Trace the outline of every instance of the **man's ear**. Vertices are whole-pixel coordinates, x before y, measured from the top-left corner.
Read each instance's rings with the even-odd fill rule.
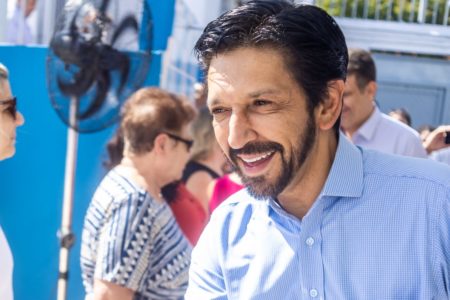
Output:
[[[365,92],[371,100],[374,100],[376,95],[377,89],[377,83],[375,81],[371,81],[366,85],[365,90]]]
[[[316,110],[316,120],[318,128],[322,130],[328,130],[332,128],[336,121],[339,117],[341,113],[343,95],[345,84],[343,80],[334,80],[329,82],[328,83],[328,94],[324,100],[319,104]]]

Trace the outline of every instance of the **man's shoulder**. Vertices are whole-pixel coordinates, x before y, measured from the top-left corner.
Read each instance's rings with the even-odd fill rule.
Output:
[[[430,158],[437,161],[445,163],[450,164],[450,147],[447,147],[433,152],[430,154]]]
[[[405,137],[412,138],[410,137],[419,138],[419,134],[414,129],[407,125],[383,113],[382,112],[381,117],[382,122],[380,124],[381,127],[385,127],[382,129],[386,129],[390,130],[385,132],[393,133],[401,137]]]
[[[443,185],[449,187],[450,185],[450,167],[434,161],[430,159],[417,158],[405,156],[382,153],[374,150],[363,149],[364,169],[365,175],[371,174],[386,177],[408,178],[411,180],[421,181],[423,183],[428,182]]]

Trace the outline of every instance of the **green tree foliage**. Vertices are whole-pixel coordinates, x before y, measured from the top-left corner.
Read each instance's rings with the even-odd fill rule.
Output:
[[[324,9],[333,16],[355,18],[379,20],[396,21],[411,22],[418,23],[419,4],[419,0],[316,0],[316,5]],[[448,17],[445,17],[446,5],[447,0],[428,0],[425,13],[425,23],[432,24],[443,24],[445,19],[448,19],[445,25],[449,25],[450,21]]]

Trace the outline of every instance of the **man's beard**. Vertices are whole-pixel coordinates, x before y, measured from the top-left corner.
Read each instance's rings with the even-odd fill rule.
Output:
[[[316,139],[316,128],[313,118],[309,117],[305,128],[299,137],[298,147],[292,150],[289,160],[286,159],[286,152],[281,144],[274,142],[252,142],[248,143],[243,147],[239,149],[229,149],[229,158],[235,170],[251,195],[257,199],[270,198],[268,197],[276,198],[290,183],[297,174],[309,155]],[[273,183],[269,182],[268,178],[264,175],[253,177],[245,176],[238,163],[238,154],[257,154],[271,152],[279,152],[281,159],[281,166],[280,173]]]

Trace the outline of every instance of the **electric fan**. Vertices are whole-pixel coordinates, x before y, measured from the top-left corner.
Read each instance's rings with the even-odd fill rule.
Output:
[[[71,231],[73,199],[78,133],[97,132],[118,121],[121,104],[144,83],[150,66],[153,28],[151,12],[146,0],[131,1],[109,0],[70,0],[58,19],[50,45],[47,60],[47,78],[49,94],[52,105],[59,117],[68,127],[62,220],[61,228],[59,232],[60,244],[58,287],[58,300],[66,299],[67,288],[69,251],[75,239]]]

